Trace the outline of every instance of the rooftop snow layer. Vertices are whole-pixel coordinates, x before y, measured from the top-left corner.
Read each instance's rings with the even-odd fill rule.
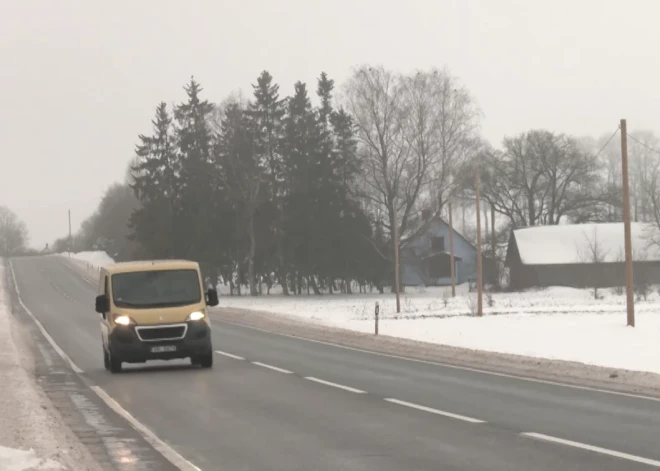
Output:
[[[624,261],[624,223],[579,224],[565,225],[538,226],[514,230],[514,235],[522,263],[528,265],[575,264],[594,262],[594,251],[599,254],[598,260],[606,263]],[[649,224],[639,223],[631,223],[633,260],[660,261],[660,247],[652,242],[652,235],[657,228]]]

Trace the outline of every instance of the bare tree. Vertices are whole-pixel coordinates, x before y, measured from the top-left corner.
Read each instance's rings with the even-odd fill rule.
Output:
[[[490,151],[484,157],[485,164],[481,174],[484,184],[484,198],[495,207],[496,211],[506,216],[514,227],[518,227],[553,224],[559,224],[564,217],[573,220],[590,219],[586,214],[603,201],[602,179],[597,160],[593,154],[585,152],[582,145],[575,139],[561,134],[557,135],[547,131],[534,130],[515,137],[504,139],[504,152]]]
[[[26,250],[28,241],[28,233],[25,223],[18,218],[19,217],[6,206],[0,206],[0,256],[7,257],[18,255]]]
[[[395,285],[399,282],[397,261],[400,244],[418,224],[421,209],[434,206],[439,214],[457,184],[454,175],[463,164],[475,139],[480,112],[469,94],[447,71],[432,70],[428,72],[421,71],[411,76],[399,76],[381,67],[364,66],[355,70],[345,89],[345,100],[358,128],[362,170],[361,193],[375,214],[386,214],[383,226],[390,235],[395,269]]]
[[[447,70],[433,69],[429,71],[419,71],[415,75],[404,78],[406,97],[410,110],[406,124],[406,131],[411,149],[423,157],[428,164],[428,175],[421,188],[421,203],[426,208],[435,207],[436,214],[441,214],[445,204],[460,189],[460,183],[457,178],[481,144],[478,138],[479,122],[481,112],[474,99],[466,88]]]
[[[364,190],[362,194],[377,210],[382,210],[386,216],[386,221],[382,224],[391,235],[394,266],[394,284],[397,294],[397,307],[399,304],[398,296],[399,274],[398,260],[399,252],[398,235],[405,231],[412,211],[422,186],[428,166],[425,153],[412,152],[406,134],[405,124],[409,110],[406,104],[405,90],[399,77],[381,67],[371,67],[363,66],[355,71],[345,88],[348,109],[354,116],[361,145],[359,151],[361,160]]]

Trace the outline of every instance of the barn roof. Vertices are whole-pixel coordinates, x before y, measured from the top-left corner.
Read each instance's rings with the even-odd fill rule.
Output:
[[[579,224],[542,226],[537,226],[513,230],[513,234],[520,256],[521,262],[526,265],[550,265],[594,263],[594,246],[599,254],[598,259],[605,263],[612,262],[619,262],[624,260],[624,223],[617,223]],[[651,240],[656,227],[652,225],[643,223],[631,223],[631,229],[633,256],[633,260],[660,261],[660,247]]]

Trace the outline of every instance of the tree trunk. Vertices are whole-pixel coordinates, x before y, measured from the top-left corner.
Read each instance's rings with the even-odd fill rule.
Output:
[[[255,226],[254,222],[255,216],[254,211],[252,211],[248,216],[248,234],[250,246],[248,260],[248,272],[250,295],[253,296],[257,296],[258,294],[256,283],[255,266],[254,262],[256,253],[256,243]]]
[[[347,278],[344,282],[346,287],[345,290],[346,294],[353,294],[352,292],[351,283]]]
[[[308,288],[310,285],[315,295],[321,295],[321,293],[319,289],[314,276],[310,276],[306,279],[308,279]]]
[[[276,250],[277,252],[276,257],[278,264],[277,276],[280,281],[281,287],[282,285],[283,295],[288,296],[290,293],[286,281],[286,272],[284,266],[284,259],[282,245],[281,241],[281,237],[278,230],[276,230],[276,235],[277,239]]]

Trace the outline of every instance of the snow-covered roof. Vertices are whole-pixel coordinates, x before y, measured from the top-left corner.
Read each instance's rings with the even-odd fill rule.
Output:
[[[613,262],[623,262],[624,258],[624,223],[577,224],[567,225],[537,226],[514,230],[514,235],[522,263],[526,265],[544,265],[594,263],[594,252],[598,253],[598,260],[604,263]],[[633,260],[660,261],[660,246],[652,243],[651,239],[656,228],[650,224],[640,223],[632,223],[631,228]]]

